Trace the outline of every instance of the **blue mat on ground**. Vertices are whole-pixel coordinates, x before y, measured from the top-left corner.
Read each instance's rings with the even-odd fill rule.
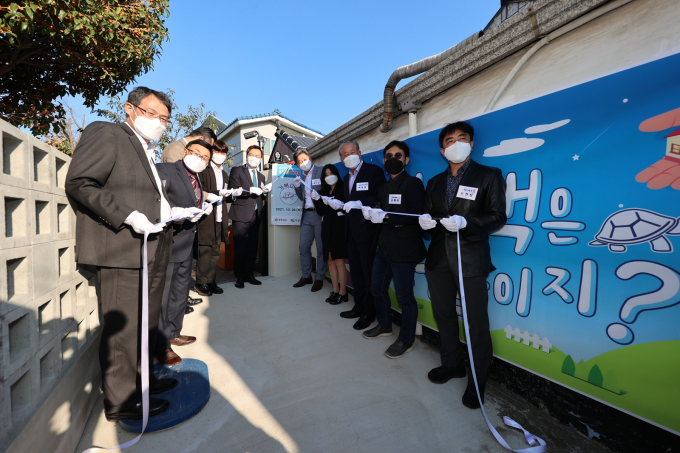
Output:
[[[182,363],[174,367],[168,367],[156,364],[154,368],[154,375],[158,378],[174,378],[179,380],[178,386],[167,392],[152,396],[170,401],[170,407],[160,414],[150,417],[145,432],[152,432],[167,429],[177,425],[196,415],[208,402],[210,395],[210,388],[208,368],[204,362],[194,359],[183,359]],[[131,432],[141,432],[142,426],[142,420],[124,419],[118,423],[122,428]]]

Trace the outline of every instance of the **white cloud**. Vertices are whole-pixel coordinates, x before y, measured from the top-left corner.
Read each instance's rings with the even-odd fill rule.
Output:
[[[538,125],[527,128],[524,132],[527,134],[535,134],[544,132],[552,130],[563,126],[569,123],[571,119],[567,119],[559,121],[549,124]]]
[[[501,141],[500,145],[495,146],[488,148],[484,151],[484,157],[494,157],[515,154],[531,150],[541,146],[546,142],[542,139],[536,138],[526,138],[519,138]]]

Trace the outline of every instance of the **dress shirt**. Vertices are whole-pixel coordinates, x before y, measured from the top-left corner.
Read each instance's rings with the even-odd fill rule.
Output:
[[[224,185],[223,178],[222,170],[222,166],[215,164],[211,159],[211,167],[215,175],[216,183],[216,187],[218,191],[222,190]],[[215,203],[214,209],[216,222],[222,222],[222,211],[221,207],[223,202],[223,199]]]
[[[311,191],[308,187],[312,187],[312,182],[314,165],[313,164],[308,172],[305,177],[305,181],[307,185],[305,188],[305,209],[310,209],[308,208],[314,209],[314,205],[313,200],[311,197]]]
[[[137,132],[137,131],[126,122],[124,123],[131,129],[140,141],[148,159],[155,182],[159,191],[161,200],[160,207],[160,218],[162,221],[171,217],[171,208],[169,203],[165,197],[161,182],[155,164],[155,148],[151,143],[147,143]],[[149,221],[153,221],[156,219],[149,219]]]
[[[459,185],[464,173],[468,167],[470,163],[470,158],[458,169],[456,177],[451,172],[450,165],[447,169],[447,181],[446,196],[447,206],[450,207],[453,200],[456,195]]]
[[[362,165],[363,165],[363,159],[359,164],[354,170],[350,169],[349,193],[351,193],[353,188],[354,182]]]

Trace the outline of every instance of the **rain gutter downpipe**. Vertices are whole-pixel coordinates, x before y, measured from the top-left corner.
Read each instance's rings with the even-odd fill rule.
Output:
[[[472,44],[484,33],[480,31],[475,33],[463,41],[437,55],[431,56],[414,63],[399,68],[394,71],[387,82],[384,91],[384,103],[383,118],[380,127],[380,131],[385,133],[391,130],[395,111],[401,110],[395,107],[395,99],[394,94],[397,84],[402,80],[425,72],[432,68],[459,50]]]

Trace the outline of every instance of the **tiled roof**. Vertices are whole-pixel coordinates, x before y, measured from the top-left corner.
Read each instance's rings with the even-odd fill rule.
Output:
[[[276,116],[286,119],[300,126],[317,133],[321,135],[325,134],[305,125],[298,122],[284,115],[276,108],[273,112],[269,113],[247,116],[238,117],[228,124],[218,132],[218,136],[232,125],[238,121],[242,120],[246,120]]]
[[[292,151],[296,151],[300,147],[304,148],[308,148],[317,142],[315,139],[310,137],[303,137],[295,135],[289,134],[283,131],[278,131],[277,134],[278,138],[288,146]]]

